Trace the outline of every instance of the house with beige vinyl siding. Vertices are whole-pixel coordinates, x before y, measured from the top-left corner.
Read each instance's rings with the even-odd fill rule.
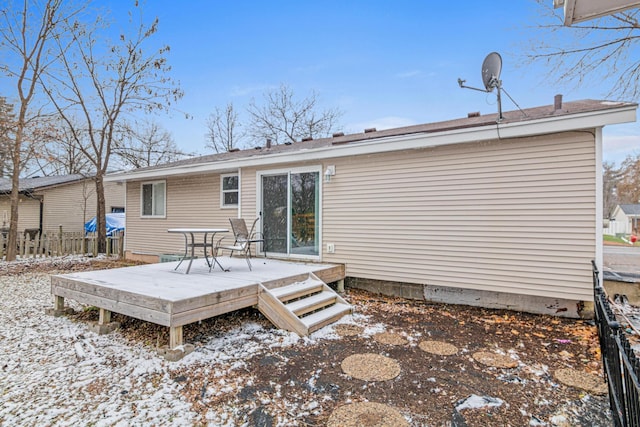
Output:
[[[67,232],[84,232],[84,223],[96,215],[96,197],[95,184],[92,179],[77,174],[69,175],[30,178],[20,179],[20,187],[18,221],[18,229],[20,233],[25,229],[36,229],[46,231],[58,231],[60,227]],[[105,184],[106,212],[122,212],[125,205],[125,189],[123,183],[111,182]],[[4,229],[9,227],[11,207],[10,202],[11,182],[7,180],[0,180],[0,224]]]
[[[126,257],[157,262],[161,254],[182,252],[183,240],[166,229],[177,227],[228,227],[230,217],[259,218],[257,226],[266,241],[258,251],[277,258],[345,264],[347,285],[412,298],[576,316],[582,315],[583,302],[592,300],[591,260],[602,266],[602,128],[607,125],[634,121],[637,104],[586,100],[504,113],[500,122],[495,115],[477,115],[449,121],[347,135],[212,155],[111,175],[105,180],[126,183]]]

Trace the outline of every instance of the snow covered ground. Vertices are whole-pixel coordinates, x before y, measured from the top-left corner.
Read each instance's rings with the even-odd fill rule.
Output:
[[[215,425],[233,425],[234,407],[216,407],[202,420],[179,391],[186,383],[175,380],[176,374],[188,368],[201,370],[212,379],[206,390],[201,391],[203,400],[211,399],[240,384],[244,386],[251,382],[251,375],[243,368],[245,359],[257,354],[269,352],[271,348],[311,343],[315,340],[338,338],[329,327],[315,333],[312,338],[301,339],[297,335],[276,329],[265,329],[256,323],[249,323],[219,337],[213,337],[179,362],[167,362],[149,347],[127,341],[117,332],[103,337],[88,331],[87,323],[76,322],[64,317],[56,318],[45,314],[45,309],[52,308],[49,273],[34,272],[0,277],[0,425],[15,426],[53,425],[68,426],[86,425],[105,426],[148,425],[177,426],[208,423]],[[353,322],[354,316],[348,316],[342,322]],[[74,309],[81,310],[73,301],[68,301]],[[35,265],[36,261],[28,261],[25,266]],[[293,414],[296,408],[288,408]]]

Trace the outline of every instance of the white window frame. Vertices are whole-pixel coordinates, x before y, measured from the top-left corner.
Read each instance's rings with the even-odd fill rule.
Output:
[[[166,218],[167,193],[167,189],[166,180],[157,180],[153,181],[141,182],[140,187],[140,218]],[[161,215],[156,214],[146,215],[144,213],[144,189],[143,189],[145,185],[152,185],[152,209],[154,212],[156,207],[154,201],[156,198],[156,189],[157,184],[163,184],[164,191],[163,204],[163,214]]]
[[[225,174],[220,174],[220,205],[221,209],[238,209],[240,205],[240,177],[239,173],[229,173]],[[238,188],[234,190],[224,190],[224,177],[237,177]],[[226,193],[231,193],[233,192],[237,192],[237,197],[238,203],[234,204],[225,204],[225,197],[224,197]]]

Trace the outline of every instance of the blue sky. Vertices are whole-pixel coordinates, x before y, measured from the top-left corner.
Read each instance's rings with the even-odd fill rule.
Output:
[[[541,6],[533,0],[478,2],[442,2],[397,0],[337,1],[203,1],[148,0],[143,7],[145,18],[159,17],[159,32],[153,37],[156,43],[170,45],[169,60],[173,68],[172,76],[179,81],[185,95],[176,108],[191,115],[189,120],[179,113],[157,117],[182,149],[205,154],[206,117],[217,107],[223,107],[231,101],[241,113],[253,98],[260,100],[265,91],[287,83],[300,98],[315,90],[325,108],[339,107],[344,113],[341,121],[344,132],[359,132],[368,127],[385,128],[459,118],[474,110],[489,115],[497,111],[495,95],[460,89],[456,79],[461,76],[471,86],[482,87],[480,68],[486,54],[496,50],[503,58],[502,85],[522,108],[553,104],[553,96],[562,92],[565,101],[589,98],[603,99],[609,88],[599,82],[577,88],[557,84],[546,79],[548,70],[540,65],[524,66],[522,57],[531,43],[546,36],[536,28],[543,20]],[[640,153],[640,127],[634,124],[605,127],[605,160],[621,161],[627,154]],[[114,29],[127,22],[126,6],[132,3],[122,1],[113,6]],[[503,97],[503,111],[517,109],[507,97]]]

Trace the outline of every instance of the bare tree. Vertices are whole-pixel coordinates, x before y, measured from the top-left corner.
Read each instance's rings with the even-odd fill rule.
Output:
[[[228,103],[224,111],[217,106],[214,112],[208,118],[206,124],[208,131],[206,135],[208,142],[205,147],[213,150],[217,153],[226,152],[230,151],[235,148],[241,148],[242,140],[245,134],[240,130],[241,126],[238,120],[238,114],[232,103]]]
[[[338,121],[342,115],[341,111],[337,109],[318,110],[318,93],[313,92],[305,98],[297,100],[291,88],[283,84],[278,89],[267,92],[264,96],[264,103],[260,106],[252,100],[247,110],[250,115],[249,133],[257,140],[271,139],[275,144],[281,144],[287,142],[295,142],[305,138],[316,138],[328,136],[334,131]]]
[[[621,169],[616,167],[615,163],[609,162],[603,162],[603,200],[604,218],[609,218],[619,201],[618,192],[617,187],[621,178]]]
[[[23,1],[4,5],[0,13],[0,41],[2,50],[6,52],[8,60],[1,68],[16,90],[15,101],[17,112],[12,140],[9,148],[12,188],[11,194],[10,227],[7,244],[6,260],[14,260],[16,256],[19,196],[19,176],[25,164],[25,155],[34,151],[29,149],[30,140],[29,135],[37,122],[40,111],[32,107],[37,86],[42,75],[57,57],[50,55],[49,48],[54,40],[59,40],[61,33],[68,22],[82,10],[83,6],[76,7],[69,2],[61,0],[49,0],[38,2],[23,0]]]
[[[550,68],[549,76],[558,82],[572,83],[578,86],[594,79],[612,82],[607,96],[616,96],[622,99],[636,99],[640,93],[640,57],[633,53],[637,48],[640,37],[639,9],[634,9],[601,19],[573,25],[569,27],[564,26],[563,9],[553,9],[551,0],[537,0],[549,23],[539,26],[539,30],[545,32],[545,37],[535,37],[526,56],[529,62],[545,62]],[[552,42],[541,42],[541,40],[549,40]]]
[[[56,116],[50,118],[53,123],[48,127],[45,135],[43,135],[43,143],[25,168],[25,173],[32,175],[36,174],[44,176],[74,174],[80,174],[86,176],[93,176],[92,163],[80,149],[76,145],[70,128],[61,120]]]
[[[6,98],[0,96],[0,177],[10,176],[11,172],[11,159],[10,155],[11,151],[11,147],[14,140],[13,133],[15,117],[13,110],[13,106],[6,101]]]
[[[146,121],[125,130],[121,139],[114,142],[113,154],[119,158],[124,167],[131,168],[137,168],[153,166],[178,160],[189,155],[178,148],[173,139],[171,133],[161,127],[158,123]]]
[[[635,155],[629,155],[622,163],[620,169],[620,176],[619,181],[616,186],[616,193],[620,204],[633,204],[640,203],[640,154]]]
[[[146,45],[159,28],[157,17],[149,26],[144,23],[140,12],[140,23],[133,23],[134,14],[129,14],[131,24],[135,27],[131,34],[120,34],[116,41],[100,41],[101,31],[105,25],[102,19],[98,18],[95,25],[90,26],[77,22],[63,26],[67,36],[72,41],[69,49],[58,39],[58,53],[60,57],[61,68],[58,73],[49,73],[43,81],[43,88],[60,117],[69,129],[74,143],[91,162],[95,175],[97,206],[97,234],[99,249],[104,250],[106,242],[104,176],[108,170],[115,143],[126,124],[128,118],[135,114],[169,109],[172,103],[182,97],[183,93],[168,75],[170,68],[165,57],[169,50],[168,45],[148,54]]]

